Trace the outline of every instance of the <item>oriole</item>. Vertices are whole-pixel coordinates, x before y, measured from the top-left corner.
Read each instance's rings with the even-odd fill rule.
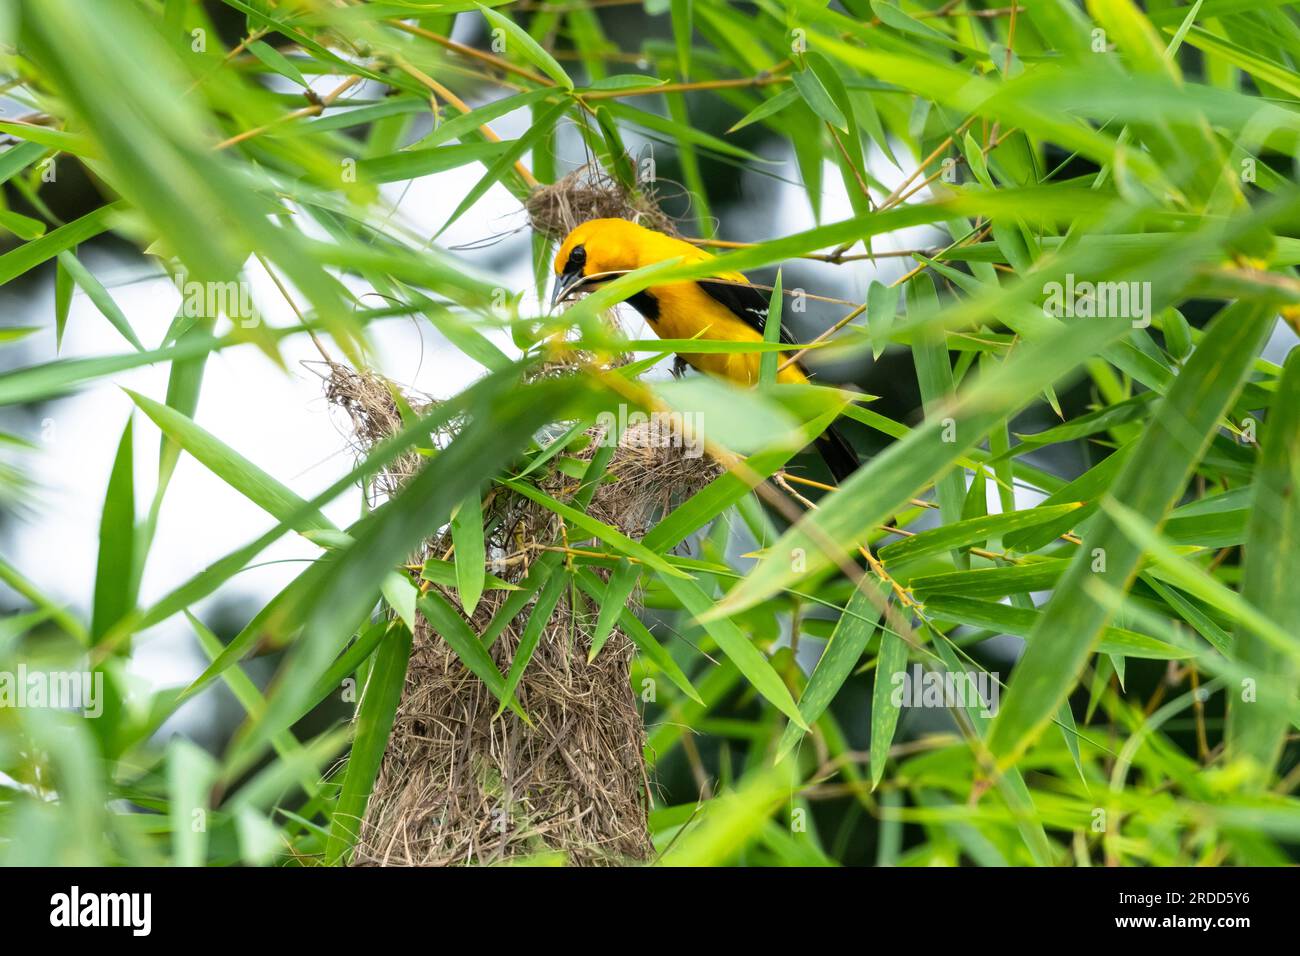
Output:
[[[658,337],[670,339],[705,339],[744,342],[763,342],[770,296],[749,283],[742,273],[721,271],[713,278],[653,285],[625,300],[642,314]],[[585,291],[625,273],[665,260],[680,259],[686,264],[709,261],[715,257],[689,243],[622,219],[593,219],[578,226],[564,240],[553,263],[557,277],[552,306],[578,291]],[[747,385],[758,383],[761,357],[758,352],[736,353],[679,353],[678,359],[701,371]],[[858,468],[858,457],[839,432],[831,426],[816,441],[817,449],[838,482]],[[799,363],[792,363],[777,373],[779,382],[803,383],[810,379]],[[795,345],[783,326],[779,339],[786,344]]]

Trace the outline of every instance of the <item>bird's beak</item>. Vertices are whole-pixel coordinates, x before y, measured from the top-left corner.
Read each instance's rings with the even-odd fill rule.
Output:
[[[584,277],[579,269],[561,274],[557,278],[551,302],[552,310],[558,304],[578,285],[583,281]]]

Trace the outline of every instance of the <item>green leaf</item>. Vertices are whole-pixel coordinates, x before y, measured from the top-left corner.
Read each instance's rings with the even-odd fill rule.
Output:
[[[91,156],[95,154],[92,144],[86,137],[61,130],[24,122],[20,123],[4,121],[0,121],[0,132],[46,147],[78,155]]]
[[[885,599],[878,594],[874,601],[859,587],[854,591],[831,636],[799,700],[799,712],[810,727],[820,718],[840,690],[860,658],[877,626],[881,613],[878,603]],[[802,737],[802,731],[795,723],[789,723],[783,732],[777,751],[777,759],[782,760]],[[867,588],[875,585],[863,582]]]
[[[265,710],[265,700],[255,684],[241,668],[233,663],[233,655],[227,655],[233,665],[221,668],[220,675],[234,697],[249,715],[258,716]],[[217,661],[225,655],[227,650],[216,635],[188,610],[185,615],[189,621],[204,652],[211,661]],[[275,736],[273,744],[277,754],[285,760],[302,761],[302,746],[290,731],[285,730]],[[297,781],[306,795],[313,796],[319,792],[318,779],[313,775],[304,774],[299,776]],[[322,694],[327,693],[338,686],[333,683]],[[176,698],[175,706],[179,707],[182,698]],[[159,726],[163,720],[158,717]]]
[[[1177,498],[1251,366],[1274,320],[1274,309],[1266,303],[1237,303],[1223,310],[1169,390],[1154,409],[1152,419],[1111,488],[1109,496],[1124,503],[1146,521],[1159,522]],[[1100,583],[1123,592],[1136,569],[1143,553],[1108,515],[1098,516],[1036,625],[1025,654],[1018,663],[988,739],[991,752],[1004,767],[1025,750],[1048,723],[1076,681],[1078,673],[1110,619],[1111,609],[1086,590],[1085,583],[1095,576]]]
[[[795,761],[785,761],[778,765],[758,768],[736,786],[705,804],[701,820],[672,842],[659,861],[659,865],[674,867],[697,867],[725,865],[734,859],[767,822],[780,805],[788,801],[792,790],[797,786]]]
[[[955,522],[922,532],[880,549],[879,556],[884,563],[894,564],[945,551],[985,542],[989,539],[1065,517],[1081,507],[1078,502],[1052,506],[1041,506],[1031,509],[983,516]]]
[[[860,544],[869,532],[907,502],[920,489],[987,434],[989,430],[1083,360],[1128,330],[1128,321],[1095,319],[1066,327],[1056,335],[1028,344],[990,376],[982,377],[976,386],[957,396],[952,405],[882,453],[852,475],[837,492],[824,499],[818,511],[807,514],[772,547],[772,553],[709,614],[716,618],[748,607],[790,585],[828,567]],[[798,549],[807,556],[801,572],[787,557]]]
[[[20,239],[25,240],[35,239],[45,234],[45,224],[39,220],[7,210],[0,209],[0,228],[6,229]]]
[[[675,140],[723,155],[759,164],[767,164],[768,161],[751,152],[701,130],[651,112],[638,109],[627,104],[608,100],[606,106],[612,116],[626,123],[631,123]]]
[[[704,619],[705,612],[713,606],[713,601],[696,581],[660,574],[659,579],[664,583],[686,610],[706,631],[758,692],[766,698],[803,731],[810,729],[794,702],[787,687],[769,661],[754,645],[746,634],[729,619]]]
[[[1027,594],[1031,592],[1051,589],[1068,565],[1069,559],[1053,558],[1033,561],[1029,563],[1005,567],[982,568],[919,576],[906,579],[907,587],[923,599],[930,594],[956,594],[971,597],[1002,597],[1013,594]]]
[[[927,329],[922,331],[913,343],[912,353],[926,418],[931,419],[950,401],[956,386],[945,333],[940,329]],[[965,478],[960,469],[949,469],[935,477],[936,493],[942,518],[947,523],[956,522],[961,518],[966,491]],[[929,274],[921,273],[908,282],[906,289],[908,315],[934,308],[938,300],[933,280]],[[967,560],[960,554],[954,554],[954,560],[961,564]]]
[[[202,464],[275,518],[283,520],[300,512],[306,503],[302,498],[178,411],[127,389],[128,394],[140,409],[170,438]],[[296,530],[304,532],[337,530],[334,524],[317,511],[297,521]]]
[[[1027,638],[1032,646],[1034,642],[1055,646],[1066,639],[1065,633],[1043,634],[1039,629],[1045,613],[1037,610],[959,596],[934,595],[924,605],[926,612],[934,618],[998,631],[1002,633]],[[1106,627],[1102,633],[1096,650],[1106,653],[1159,660],[1178,660],[1193,656],[1192,652],[1138,632],[1116,627]]]
[[[726,131],[729,135],[752,124],[775,114],[802,98],[799,89],[791,87],[781,91],[770,98],[762,102]]]
[[[134,482],[133,420],[129,418],[118,446],[106,492],[100,525],[98,559],[94,590],[94,602],[91,633],[95,642],[101,640],[113,625],[132,611],[136,600],[134,589],[136,559],[135,546],[136,540]]]
[[[843,132],[848,133],[848,124],[844,115],[835,103],[815,73],[810,69],[796,72],[791,75],[794,86],[805,102],[821,119]]]
[[[515,692],[526,668],[548,625],[552,621],[554,611],[560,598],[570,583],[569,575],[564,573],[553,573],[547,580],[534,604],[507,673],[496,716],[503,712],[508,702],[513,702]]]
[[[16,174],[44,156],[48,150],[46,146],[33,142],[21,142],[0,153],[0,184],[5,183]]]
[[[435,238],[443,233],[482,197],[489,188],[509,172],[511,168],[529,149],[549,135],[555,124],[568,108],[569,103],[561,103],[552,107],[532,124],[527,133],[511,143],[489,168],[486,174],[467,194],[436,234]]]
[[[309,86],[299,69],[286,57],[273,47],[261,40],[256,40],[246,44],[245,48],[272,71],[304,87]]]
[[[588,658],[589,662],[595,660],[611,633],[622,612],[627,606],[633,592],[640,579],[640,567],[625,559],[620,562],[611,575],[601,598],[596,602],[599,609],[597,622],[592,634]]]
[[[769,307],[764,326],[764,342],[768,344],[779,343],[781,338],[783,297],[782,288],[782,272],[778,269],[769,301]],[[779,352],[764,352],[760,357],[760,369],[759,380],[761,384],[768,385],[775,383],[777,374]]]
[[[390,627],[379,648],[358,708],[355,733],[340,794],[331,817],[329,838],[325,850],[326,865],[338,865],[357,841],[364,813],[386,750],[404,685],[412,646],[412,633],[400,623]]]
[[[1233,590],[1221,582],[1199,565],[1181,554],[1165,540],[1154,525],[1135,511],[1108,498],[1104,503],[1103,512],[1113,520],[1122,533],[1149,554],[1152,565],[1149,575],[1162,577],[1239,623],[1251,628],[1278,650],[1300,663],[1300,641]]]
[[[483,593],[486,577],[486,553],[484,537],[482,504],[480,490],[475,488],[452,513],[450,530],[453,542],[457,588],[462,607],[468,616],[472,616]]]
[[[642,655],[692,701],[703,704],[701,697],[687,676],[669,653],[629,608],[624,606],[619,611],[618,624],[627,637],[632,641]],[[603,593],[603,584],[588,568],[580,568],[578,574],[579,587],[594,601],[599,601]]]
[[[128,320],[107,291],[93,274],[89,272],[69,250],[58,254],[59,265],[76,284],[82,288],[96,307],[137,351],[144,352],[145,348],[136,336]]]
[[[55,318],[56,340],[56,353],[61,352],[61,346],[69,315],[74,287],[74,281],[61,261],[56,264],[55,291]]]
[[[24,244],[0,256],[0,286],[55,256],[105,231],[108,219],[120,210],[118,204],[110,204],[101,207],[69,224],[61,226],[41,237]]]
[[[1261,454],[1254,484],[1254,499],[1244,557],[1241,597],[1293,636],[1300,634],[1300,501],[1300,350],[1292,349],[1285,365],[1261,440]],[[1265,782],[1278,761],[1289,725],[1284,709],[1267,708],[1243,699],[1241,695],[1229,695],[1228,752],[1252,760],[1258,769],[1257,782]],[[1240,663],[1263,678],[1272,677],[1288,685],[1294,698],[1297,687],[1295,662],[1247,626],[1238,628],[1235,653]]]
[[[681,78],[684,82],[689,79],[691,60],[691,45],[693,26],[693,0],[671,0],[671,21],[677,58],[678,70]]]
[[[526,722],[531,722],[511,696],[507,694],[505,680],[489,655],[487,649],[456,610],[436,591],[427,591],[419,597],[417,605],[435,633],[447,642],[467,669],[482,681],[491,693]]]
[[[1248,73],[1255,79],[1276,87],[1294,97],[1300,97],[1300,79],[1293,70],[1264,56],[1246,49],[1210,32],[1202,27],[1194,26],[1184,34],[1186,42],[1206,52],[1221,57]]]
[[[196,867],[205,864],[208,839],[208,826],[195,824],[204,819],[210,810],[210,792],[218,774],[217,762],[198,745],[178,734],[167,744],[166,763],[166,776],[168,791],[168,808],[172,841],[172,864],[181,867]]]
[[[517,145],[517,141],[500,141],[445,145],[434,148],[404,150],[389,154],[360,160],[357,164],[357,174],[362,181],[376,183],[403,181],[446,171],[471,163],[498,159]]]
[[[630,89],[644,89],[662,85],[667,81],[651,75],[641,74],[615,74],[595,81],[588,86],[586,90],[595,91],[618,91]]]
[[[447,588],[454,588],[458,587],[455,563],[436,558],[428,557],[421,569],[421,578]],[[489,573],[484,579],[484,588],[492,590],[507,590],[512,591],[519,590],[519,586]]]
[[[888,343],[889,332],[898,307],[898,294],[896,290],[876,280],[872,280],[868,290],[867,307],[867,319],[873,358],[879,358]]]
[[[893,699],[894,675],[905,672],[908,661],[908,645],[899,635],[887,629],[882,629],[879,653],[877,659],[873,684],[871,712],[870,761],[871,784],[873,791],[882,779],[890,749],[901,713]]]
[[[507,49],[523,57],[560,85],[570,90],[574,89],[574,84],[561,65],[524,30],[503,14],[480,4],[476,4],[485,17],[492,26],[504,31],[507,37]]]
[[[559,94],[552,89],[546,88],[517,94],[488,102],[470,111],[442,122],[428,134],[414,144],[412,148],[434,146],[450,139],[465,139],[472,134],[477,134],[481,127],[504,115],[519,109],[527,108]]]

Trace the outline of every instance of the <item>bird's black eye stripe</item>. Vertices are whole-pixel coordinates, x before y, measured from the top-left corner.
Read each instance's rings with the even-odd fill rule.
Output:
[[[585,265],[586,259],[585,246],[579,245],[574,247],[571,251],[565,271],[570,272],[579,270]]]

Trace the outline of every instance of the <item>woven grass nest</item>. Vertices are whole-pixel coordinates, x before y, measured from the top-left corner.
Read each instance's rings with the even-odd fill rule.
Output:
[[[671,235],[679,235],[675,221],[659,208],[655,182],[639,183],[637,193],[629,192],[597,165],[587,164],[574,170],[554,183],[536,187],[526,202],[526,210],[532,230],[551,239],[561,239],[582,222],[600,218],[623,218]]]
[[[386,753],[359,834],[353,865],[445,865],[492,864],[559,852],[573,866],[646,862],[653,854],[646,821],[653,791],[643,755],[644,725],[629,679],[634,645],[617,627],[593,663],[586,660],[599,608],[565,588],[516,691],[518,700],[535,724],[531,728],[508,710],[497,718],[498,701],[423,618],[418,621],[405,686]],[[689,455],[690,442],[666,440],[651,424],[628,427],[609,461],[607,480],[598,487],[587,513],[639,539],[668,508],[710,482],[721,470],[711,459]],[[562,535],[561,519],[537,504],[498,485],[483,500],[490,572],[516,584]],[[536,227],[554,238],[594,214],[640,218],[662,228],[671,223],[643,196],[634,200],[586,167],[535,194],[529,209]],[[402,427],[392,384],[378,375],[334,365],[326,381],[327,398],[347,413],[354,450],[361,454]],[[490,653],[505,674],[534,609],[531,601],[494,642]],[[426,460],[413,453],[398,459],[373,484],[378,494],[394,494]],[[479,635],[512,591],[487,590],[468,623]],[[416,562],[452,554],[449,530],[433,527]],[[580,482],[557,472],[542,481],[544,491],[562,501],[572,498]],[[588,461],[605,438],[603,425],[589,429],[587,446],[566,453]],[[569,374],[575,369],[551,363],[537,375]],[[415,411],[428,404],[427,396],[402,395]],[[459,424],[454,422],[435,441],[453,438]],[[446,592],[450,605],[460,608],[459,598]],[[569,547],[583,544],[569,534]]]

